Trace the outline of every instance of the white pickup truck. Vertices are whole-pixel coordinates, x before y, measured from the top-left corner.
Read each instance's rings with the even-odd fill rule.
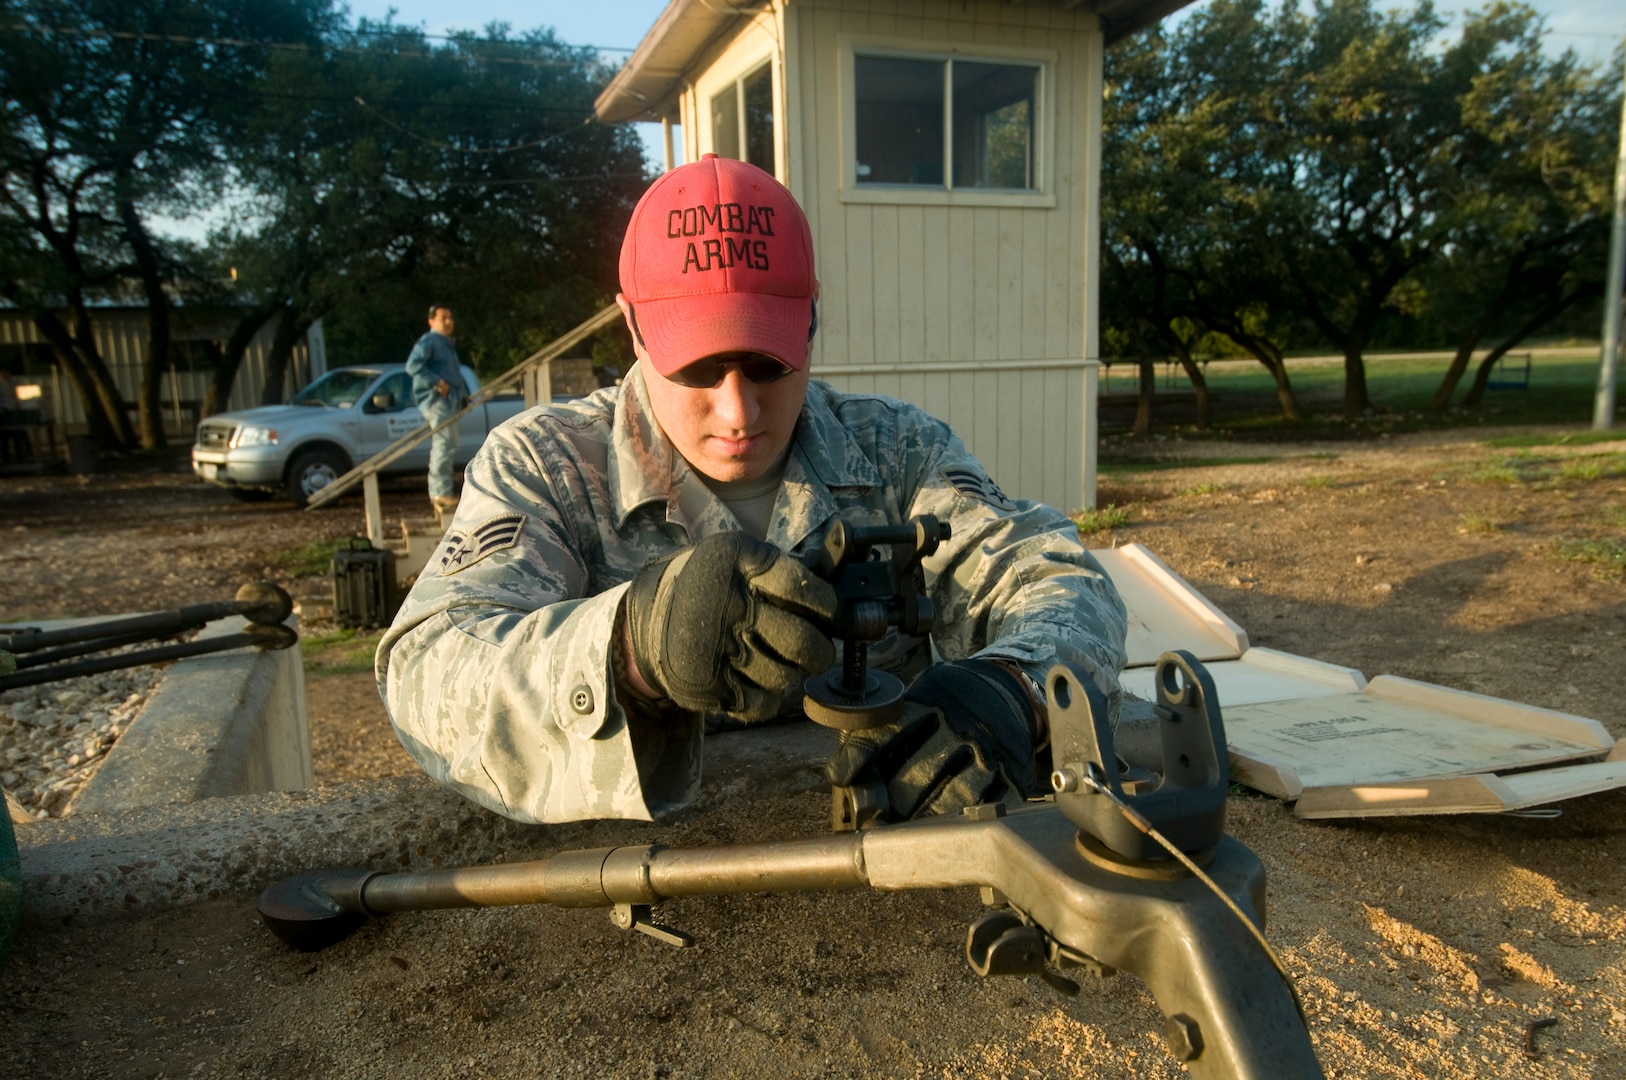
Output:
[[[302,507],[318,490],[424,423],[413,401],[410,378],[402,364],[335,368],[297,393],[287,405],[266,406],[211,416],[199,424],[192,452],[193,472],[202,480],[219,485],[246,501],[261,501],[282,493]],[[460,421],[459,466],[467,463],[492,428],[524,410],[523,396],[518,393],[494,396],[466,413]],[[430,443],[427,439],[391,465],[388,474],[427,473]],[[472,369],[465,365],[461,372],[471,395],[480,385]]]

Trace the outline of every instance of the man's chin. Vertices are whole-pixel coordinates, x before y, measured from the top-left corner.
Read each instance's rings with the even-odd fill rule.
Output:
[[[713,481],[730,483],[753,480],[763,476],[768,464],[748,459],[738,459],[730,458],[708,461],[702,471]]]

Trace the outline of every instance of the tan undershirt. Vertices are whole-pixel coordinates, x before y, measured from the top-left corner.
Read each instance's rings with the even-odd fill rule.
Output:
[[[765,540],[772,521],[772,513],[788,459],[788,451],[762,476],[754,479],[728,482],[715,480],[699,474],[706,485],[733,514],[746,532],[761,540]]]

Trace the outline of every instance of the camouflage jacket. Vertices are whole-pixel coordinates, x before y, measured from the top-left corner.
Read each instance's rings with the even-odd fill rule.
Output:
[[[674,711],[654,718],[617,701],[610,645],[627,583],[645,561],[739,524],[671,446],[650,414],[637,365],[624,383],[568,405],[534,408],[493,431],[467,470],[460,505],[440,548],[421,574],[377,650],[379,688],[405,748],[433,778],[496,812],[521,820],[551,822],[608,817],[650,820],[692,801],[699,789],[703,719]],[[1042,504],[1007,499],[949,427],[915,407],[880,396],[845,394],[813,381],[801,413],[766,540],[793,554],[821,543],[823,528],[839,514],[859,525],[897,523],[925,513],[951,523],[953,537],[925,561],[926,583],[938,616],[933,642],[942,658],[996,655],[1016,661],[1039,680],[1057,660],[1082,665],[1110,692],[1123,665],[1126,617],[1117,593],[1064,515]],[[894,636],[871,647],[871,659],[908,680],[930,661],[927,642]]]

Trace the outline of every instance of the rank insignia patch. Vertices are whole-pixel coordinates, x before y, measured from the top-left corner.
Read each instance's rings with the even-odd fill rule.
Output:
[[[518,542],[524,525],[528,519],[526,515],[514,513],[494,517],[468,531],[455,531],[448,535],[439,563],[439,574],[443,576],[451,574],[473,565],[493,553],[515,546]]]
[[[943,469],[942,475],[958,493],[979,500],[1006,511],[1015,510],[1015,505],[1003,492],[991,478],[972,469],[957,466]]]

